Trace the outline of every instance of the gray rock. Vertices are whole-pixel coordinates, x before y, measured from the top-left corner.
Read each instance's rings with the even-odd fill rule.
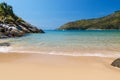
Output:
[[[10,46],[10,43],[4,42],[5,43],[0,43],[0,46]]]
[[[113,61],[111,65],[115,67],[116,67],[120,68],[120,58],[116,59],[115,61]]]
[[[36,33],[44,33],[44,31],[40,29],[38,29],[35,27],[30,27],[32,28],[28,28],[31,32]]]
[[[7,38],[9,37],[3,34],[0,34],[0,39]]]
[[[39,29],[39,33],[46,33],[41,29]]]
[[[27,33],[44,33],[44,31],[40,29],[39,29],[36,27],[29,24],[25,22],[20,22],[17,24],[12,23],[14,24],[10,24],[0,23],[0,38],[5,38],[16,37],[20,37],[26,34]]]

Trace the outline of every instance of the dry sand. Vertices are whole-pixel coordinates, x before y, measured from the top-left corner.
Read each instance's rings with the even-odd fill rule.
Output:
[[[21,54],[9,53],[7,54],[0,54],[0,80],[120,80],[120,69],[116,68],[115,68],[110,65],[114,58],[109,58],[91,57],[71,57],[47,55],[33,54]]]

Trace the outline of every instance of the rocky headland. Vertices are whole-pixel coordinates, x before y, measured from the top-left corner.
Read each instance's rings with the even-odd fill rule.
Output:
[[[12,6],[8,5],[9,4],[2,2],[4,3],[0,3],[0,38],[5,38],[16,37],[20,37],[26,34],[27,33],[43,33],[45,32],[41,29],[36,28],[38,27],[32,25],[25,21],[21,18],[16,15],[13,11],[13,10]]]
[[[103,17],[90,19],[84,19],[71,22],[69,22],[63,25],[56,29],[59,30],[120,30],[120,11],[116,11],[111,14]]]

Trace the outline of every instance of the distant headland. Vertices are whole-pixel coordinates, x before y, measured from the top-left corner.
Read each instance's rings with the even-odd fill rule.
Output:
[[[81,20],[70,22],[67,23],[59,27],[57,30],[113,30],[114,29],[119,30],[120,28],[120,9],[119,11],[115,11],[115,12],[107,16],[103,16],[105,17],[91,19]]]
[[[0,38],[4,38],[15,37],[19,37],[25,35],[27,33],[43,33],[45,32],[41,29],[38,29],[38,28],[28,23],[21,18],[16,15],[13,11],[13,10],[12,6],[8,5],[7,3],[3,2],[4,3],[0,3]]]

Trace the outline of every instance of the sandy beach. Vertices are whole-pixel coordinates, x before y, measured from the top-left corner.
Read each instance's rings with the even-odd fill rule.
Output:
[[[19,1],[11,0],[1,0],[0,3],[0,80],[120,80],[120,4],[120,0],[104,0],[104,2],[101,0],[68,0],[70,1],[64,0],[18,0]]]
[[[0,80],[120,80],[120,69],[113,67],[110,65],[114,58],[110,58],[94,57],[79,57],[61,56],[48,55],[34,54],[23,54],[17,53],[2,53],[4,54],[0,54]]]

